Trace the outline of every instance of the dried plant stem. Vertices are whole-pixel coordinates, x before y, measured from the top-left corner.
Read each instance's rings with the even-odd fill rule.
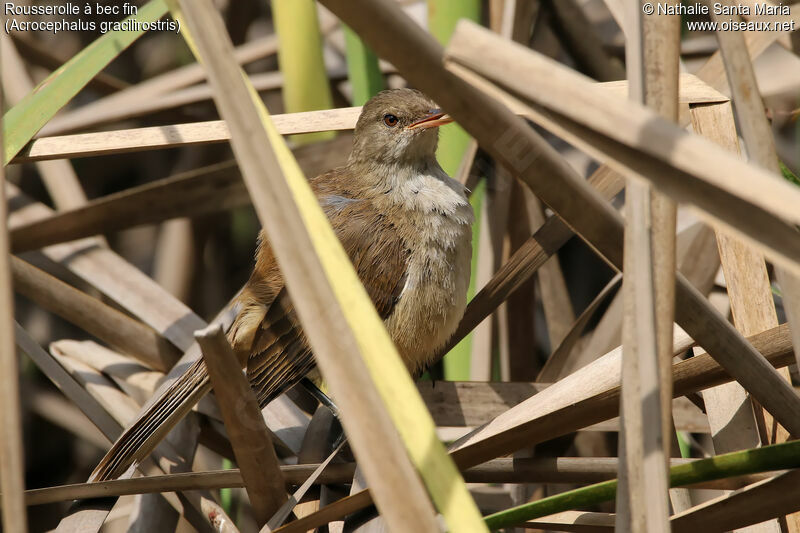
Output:
[[[575,234],[558,216],[549,218],[541,227],[516,250],[509,260],[505,262],[491,279],[470,302],[456,332],[441,353],[444,353],[483,320],[525,282]],[[618,174],[605,167],[601,167],[587,179],[588,183],[595,188],[603,198],[610,199],[622,190],[624,182]]]
[[[13,257],[11,263],[15,290],[29,298],[44,308],[53,312],[89,333],[131,355],[150,367],[163,372],[170,368],[178,360],[178,353],[174,346],[151,328],[92,297],[66,284],[18,258]]]
[[[78,499],[90,499],[138,494],[245,487],[240,469],[225,470],[157,475],[98,482],[62,485],[25,491],[25,505],[33,506]],[[511,459],[501,458],[467,469],[463,473],[466,481],[476,483],[592,483],[614,479],[618,471],[618,461],[616,457],[587,458],[583,457],[560,457],[554,458]],[[331,463],[312,482],[317,485],[324,484],[346,483],[350,481],[356,468],[355,463]],[[298,465],[281,465],[280,469],[287,487],[301,485],[311,478],[322,463],[310,463]],[[721,488],[736,489],[771,477],[764,474],[741,476],[695,484],[693,488]],[[691,459],[671,459],[671,466],[684,465],[697,460]]]
[[[23,148],[18,156],[12,160],[11,164],[55,159],[92,156],[177,147],[185,145],[220,143],[230,141],[230,134],[223,121],[208,121],[193,123],[92,133],[36,138]],[[361,107],[354,107],[276,115],[272,116],[280,133],[284,135],[329,131],[352,130],[361,111]],[[687,74],[681,74],[680,103],[710,103],[729,101],[727,97],[707,85],[694,76]],[[627,82],[609,82],[596,85],[599,89],[620,96],[626,96]],[[506,102],[515,113],[528,113],[523,105],[515,105],[513,99]]]
[[[23,453],[22,420],[19,385],[18,357],[15,345],[14,312],[8,231],[7,232],[8,206],[4,188],[0,187],[0,376],[2,380],[0,387],[0,420],[2,424],[0,435],[0,490],[2,490],[2,522],[4,531],[27,533],[27,518],[24,502],[24,472],[25,462]],[[5,167],[0,169],[0,184],[5,182]],[[0,145],[3,140],[2,128],[0,128]],[[0,91],[0,109],[3,101],[2,91]]]
[[[150,127],[99,133],[78,134],[36,139],[26,145],[11,162],[18,163],[63,158],[70,158],[166,148],[179,146],[225,142],[230,140],[230,133],[224,121],[208,121],[168,126]],[[273,116],[278,130],[282,135],[353,129],[361,108],[340,108],[330,110],[295,113]]]
[[[59,161],[55,162],[37,162],[37,168],[48,191],[58,209],[68,209],[84,204],[87,198],[70,163],[66,161]],[[4,33],[0,38],[2,57],[2,76],[3,88],[9,96],[10,103],[13,105],[20,101],[29,93],[33,91],[35,85],[17,52],[11,39]]]
[[[61,264],[157,331],[181,350],[189,349],[193,342],[193,331],[205,326],[204,322],[186,306],[174,298],[151,279],[115,253],[98,245],[96,239],[84,239],[79,241],[55,245],[46,248],[42,251],[48,258]],[[9,223],[12,227],[49,217],[54,213],[50,208],[29,199],[13,184],[5,182],[6,190],[20,208],[11,213]]]
[[[797,452],[797,443],[785,443],[779,445],[733,453],[701,460],[691,465],[674,466],[670,470],[670,484],[674,486],[686,485],[701,480],[707,480],[726,476],[732,473],[737,474],[773,470],[777,464],[790,468],[799,464]],[[614,498],[617,482],[614,480],[570,491],[488,516],[487,523],[492,530],[515,525],[527,520],[579,507],[591,506]],[[755,517],[742,517],[743,513],[739,513],[738,520],[730,520],[728,527],[719,527],[709,520],[703,523],[702,531],[724,531],[759,520]],[[782,488],[790,486],[789,482],[796,482],[798,472],[792,472],[780,476],[784,482]],[[695,522],[685,521],[691,529],[679,529],[679,531],[697,531]],[[795,508],[800,506],[795,498],[790,505]],[[763,487],[770,481],[764,481],[757,484]]]
[[[743,338],[723,316],[709,305],[707,300],[680,275],[676,287],[676,310],[678,322],[711,353],[725,362],[726,367],[766,407],[783,423],[798,426],[794,429],[800,432],[800,400],[785,380],[773,369],[768,367],[758,353],[745,343]],[[581,236],[594,245],[613,265],[621,266],[620,250],[613,237],[620,238],[620,228],[614,226],[621,223],[617,214],[606,205],[602,204],[587,191],[582,191],[587,193],[583,198],[586,203],[581,213],[573,213],[574,218],[569,222],[574,226],[581,220]],[[502,41],[490,46],[486,41],[479,44],[477,34],[484,40],[493,41],[497,38],[484,30],[462,23],[464,32],[458,32],[451,45],[462,53],[476,45],[481,49],[482,57],[490,60],[476,59],[475,54],[467,54],[472,64],[480,63],[489,70],[493,70],[500,60],[496,57],[489,59],[487,52],[493,45],[496,50],[503,50],[515,56],[514,64],[521,64],[529,60],[543,67],[547,65],[545,77],[552,78],[555,70],[579,83],[577,75],[535,56],[532,52],[517,49],[511,44]],[[574,123],[567,132],[561,126],[570,120],[563,117],[558,121],[541,114],[540,118],[547,126],[573,139],[577,139],[591,131]],[[781,220],[762,212],[773,222],[784,228],[787,239],[798,240],[797,231]],[[530,93],[533,81],[529,78],[523,87],[518,85],[518,78],[507,82],[517,85],[520,92]],[[560,196],[563,191],[552,191],[549,186],[533,180],[530,185],[540,188],[555,196]],[[574,187],[583,189],[586,185],[575,176],[570,176],[569,181]],[[577,205],[575,198],[562,204],[562,209],[569,209]],[[557,172],[566,176],[572,172],[560,165],[559,171],[553,170],[552,176]],[[494,87],[476,76],[469,77],[484,86]],[[586,220],[588,205],[593,205],[594,216]],[[741,356],[728,358],[732,350],[741,350]],[[627,161],[641,161],[641,151],[637,154]],[[770,183],[762,179],[762,184],[766,186],[775,185],[769,177]],[[535,137],[534,132],[530,131],[520,134]],[[727,154],[717,152],[717,156],[728,159]],[[536,170],[541,170],[541,160],[537,160]],[[740,205],[738,209],[754,209],[749,206]],[[728,216],[734,218],[736,209],[732,209]],[[581,98],[591,89],[585,86]],[[797,194],[796,190],[789,189],[786,194]],[[608,222],[609,226],[598,223],[602,219]],[[544,146],[540,149],[547,152],[550,147]],[[605,226],[605,230],[597,232],[601,225]],[[468,71],[459,67],[459,73]],[[650,120],[660,120],[651,115]],[[609,99],[603,104],[608,108]],[[664,125],[668,130],[673,126]]]
[[[156,76],[111,95],[70,111],[49,121],[41,130],[42,135],[51,136],[90,127],[127,116],[130,106],[145,105],[153,100],[163,100],[170,93],[197,83],[206,78],[201,64],[193,63]],[[275,53],[278,45],[277,36],[271,35],[242,45],[235,50],[236,61],[242,64],[246,64]]]
[[[629,178],[626,187],[626,215],[623,288],[623,357],[620,441],[620,458],[625,457],[618,487],[617,527],[621,532],[668,531],[668,500],[667,459],[669,455],[670,434],[673,430],[671,411],[672,385],[670,371],[673,353],[673,330],[675,291],[675,234],[676,206],[671,200],[636,178]],[[678,63],[680,39],[680,19],[676,16],[644,17],[637,3],[629,13],[626,50],[630,98],[637,103],[644,103],[669,120],[677,121],[678,83]]]
[[[392,61],[409,80],[434,98],[503,164],[517,171],[518,175],[535,193],[561,216],[612,263],[621,267],[622,222],[614,210],[595,196],[589,187],[547,143],[499,102],[450,73],[442,72],[442,49],[392,2],[385,0],[322,0],[381,55]],[[676,307],[680,323],[717,357],[721,358],[734,375],[769,403],[769,411],[780,415],[781,422],[796,425],[800,433],[800,405],[794,392],[719,314],[681,277],[678,282]],[[516,46],[496,37],[483,36],[479,55],[486,57],[487,50]],[[476,45],[475,34],[484,30],[470,29],[465,34],[457,30],[450,47],[459,39],[466,50]],[[503,44],[486,45],[484,40],[499,39]],[[379,31],[384,25],[395,28],[391,34]],[[530,79],[526,79],[526,91],[531,89]],[[521,63],[515,58],[515,70]],[[750,369],[735,368],[746,364]],[[415,54],[406,53],[412,46]],[[735,350],[736,356],[728,358]]]
[[[773,172],[776,180],[782,180],[772,130],[766,118],[755,75],[743,36],[738,32],[727,32],[717,31],[717,36],[720,46],[740,128],[750,160]],[[762,331],[777,324],[777,318],[772,297],[770,284],[763,257],[735,242],[722,238],[719,242],[727,242],[733,249],[734,254],[728,254],[727,261],[732,264],[725,270],[728,292],[741,292],[737,297],[731,296],[732,312],[737,325],[745,333]],[[792,332],[796,358],[800,362],[800,280],[794,272],[776,266],[776,276],[782,288],[783,300],[790,328]],[[769,413],[764,413],[766,433],[761,440],[780,442],[787,440],[790,435],[781,427],[772,429],[775,423]],[[754,531],[775,530],[779,525],[775,520],[750,528]],[[789,530],[795,532],[800,529],[800,516],[788,516]],[[738,145],[738,138],[732,132],[729,144]],[[786,380],[792,382],[787,368],[782,373]],[[721,21],[720,15],[712,14],[712,20]],[[747,405],[746,397],[738,403]],[[743,391],[736,391],[741,399]],[[726,427],[725,434],[730,432]]]
[[[800,238],[791,222],[800,222],[800,215],[792,205],[795,197],[800,204],[800,190],[791,184],[774,179],[770,173],[753,165],[748,165],[705,140],[666,121],[645,108],[621,99],[599,98],[590,80],[534,52],[501,40],[490,32],[468,22],[462,22],[448,49],[447,67],[492,94],[507,92],[493,85],[498,84],[525,100],[536,120],[554,133],[569,140],[600,160],[629,175],[641,175],[675,200],[695,205],[703,216],[724,225],[762,249],[775,261],[800,273]],[[510,65],[527,65],[519,76],[509,77],[505,75]],[[560,90],[561,99],[549,99],[542,96]],[[751,215],[743,218],[738,215],[745,210]],[[493,81],[487,84],[481,76],[486,76]]]
[[[740,531],[756,531],[764,529],[769,525],[773,526],[772,532],[777,530],[777,521],[772,519],[788,513],[796,513],[800,508],[797,497],[797,488],[800,483],[800,470],[795,469],[790,471],[743,488],[731,494],[704,503],[690,510],[673,516],[671,524],[673,533],[690,533],[695,531],[720,532],[733,530]]]
[[[255,395],[242,371],[243,361],[238,360],[219,325],[212,325],[196,334],[223,417],[244,482],[259,525],[266,524],[269,518],[288,500],[277,457]]]
[[[617,349],[502,414],[458,441],[451,446],[451,452],[460,468],[467,468],[533,444],[545,441],[615,416],[619,411],[621,349]],[[673,396],[679,396],[728,382],[731,378],[719,364],[706,353],[672,365]],[[362,491],[322,508],[319,512],[285,526],[279,531],[288,533],[302,532],[340,518],[370,504],[371,500],[367,491]],[[786,324],[747,338],[776,368],[786,366],[793,361],[791,338]],[[676,348],[684,352],[691,344],[690,339],[684,337]]]

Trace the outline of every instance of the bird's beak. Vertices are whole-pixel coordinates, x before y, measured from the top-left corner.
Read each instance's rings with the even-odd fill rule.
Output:
[[[410,130],[420,128],[429,128],[438,127],[453,122],[453,119],[448,115],[442,112],[438,112],[429,115],[424,118],[413,123],[406,127]]]

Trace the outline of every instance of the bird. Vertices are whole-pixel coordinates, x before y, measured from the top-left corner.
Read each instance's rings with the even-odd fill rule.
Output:
[[[363,106],[354,130],[352,150],[345,165],[310,179],[309,183],[411,375],[418,378],[455,331],[465,310],[470,273],[473,213],[465,187],[444,171],[436,159],[439,127],[453,121],[430,98],[415,89],[405,88],[380,91]],[[314,358],[264,230],[260,232],[252,274],[235,300],[236,316],[226,334],[262,407],[299,382],[315,368]],[[202,357],[198,359],[120,436],[93,471],[90,481],[113,480],[147,456],[169,430],[168,420],[176,420],[212,388]]]

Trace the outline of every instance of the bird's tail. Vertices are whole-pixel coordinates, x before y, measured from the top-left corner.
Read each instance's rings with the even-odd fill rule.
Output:
[[[119,478],[132,464],[139,462],[149,455],[152,451],[166,435],[211,388],[206,366],[202,358],[196,361],[155,400],[150,406],[116,441],[91,474],[90,481],[102,481]]]

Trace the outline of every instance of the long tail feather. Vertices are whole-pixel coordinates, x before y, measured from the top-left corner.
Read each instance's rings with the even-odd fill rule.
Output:
[[[124,473],[132,464],[137,463],[149,455],[166,435],[192,408],[210,389],[210,383],[204,361],[200,359],[190,366],[123,434],[113,445],[103,458],[90,476],[90,481],[101,481],[115,479]]]

